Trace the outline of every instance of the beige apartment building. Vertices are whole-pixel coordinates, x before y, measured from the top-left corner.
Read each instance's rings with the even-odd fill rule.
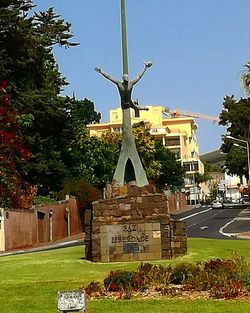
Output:
[[[131,118],[132,124],[143,121],[149,125],[150,132],[155,140],[161,140],[164,146],[174,153],[178,161],[179,159],[186,170],[185,187],[186,192],[190,192],[192,198],[198,199],[198,192],[197,188],[194,188],[194,174],[197,173],[204,174],[204,168],[203,164],[200,160],[197,140],[196,135],[197,125],[195,121],[192,117],[180,117],[165,113],[168,111],[162,106],[151,106],[147,106],[148,111],[139,111],[139,116],[135,117],[135,111],[131,108]],[[121,107],[116,109],[110,110],[110,120],[108,123],[92,124],[87,125],[91,135],[99,136],[104,132],[110,131],[115,132],[122,132],[122,111]]]

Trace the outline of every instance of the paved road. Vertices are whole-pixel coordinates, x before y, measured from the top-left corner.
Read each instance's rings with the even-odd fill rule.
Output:
[[[250,210],[245,207],[240,206],[232,208],[217,209],[213,209],[207,205],[203,207],[195,208],[191,210],[174,216],[176,218],[185,221],[187,226],[187,233],[188,237],[199,238],[213,238],[220,239],[233,238],[238,239],[237,234],[250,231]]]

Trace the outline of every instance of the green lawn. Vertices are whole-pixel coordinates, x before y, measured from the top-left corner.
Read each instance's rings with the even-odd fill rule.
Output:
[[[15,313],[20,312],[31,313],[35,312],[48,313],[57,312],[57,292],[60,290],[73,290],[93,280],[102,280],[110,270],[123,269],[135,269],[139,263],[92,263],[83,259],[83,247],[74,247],[15,256],[0,257],[0,313]],[[193,300],[165,299],[161,298],[157,300],[94,300],[88,301],[87,313],[115,312],[125,313],[134,311],[148,313],[153,312],[184,313],[193,311],[205,313],[250,313],[250,302],[242,301]],[[188,255],[171,261],[168,260],[156,262],[166,264],[170,262],[206,260],[213,258],[224,258],[231,257],[235,251],[239,255],[244,256],[250,263],[250,241],[217,240],[201,239],[188,239],[189,249]]]

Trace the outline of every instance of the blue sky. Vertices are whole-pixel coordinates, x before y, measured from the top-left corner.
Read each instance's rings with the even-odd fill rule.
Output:
[[[227,95],[233,95],[237,98],[244,96],[240,86],[240,77],[244,70],[243,66],[250,58],[249,20],[250,0],[126,0],[127,31],[129,55],[129,73],[131,79],[142,69],[144,60],[154,60],[154,64],[136,86],[133,92],[133,98],[138,99],[142,105],[158,105],[211,115],[218,115],[222,109],[223,97]],[[51,7],[67,21],[71,23],[75,41],[80,42],[79,46],[70,49],[56,48],[55,54],[63,76],[67,77],[69,85],[63,93],[70,95],[73,91],[78,99],[87,98],[94,102],[96,110],[102,114],[102,121],[106,122],[109,118],[109,110],[120,106],[117,90],[113,84],[107,81],[94,71],[94,66],[99,66],[112,76],[121,79],[122,72],[121,59],[120,26],[120,0],[33,0],[37,11],[44,10]],[[196,119],[198,126],[197,136],[200,154],[219,148],[221,142],[221,134],[227,132],[225,128],[206,120]]]

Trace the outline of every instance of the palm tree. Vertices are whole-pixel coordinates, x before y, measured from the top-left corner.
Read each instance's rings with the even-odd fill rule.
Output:
[[[245,93],[247,97],[250,97],[250,61],[248,61],[248,62],[244,64],[245,70],[244,74],[241,77],[241,86]]]

